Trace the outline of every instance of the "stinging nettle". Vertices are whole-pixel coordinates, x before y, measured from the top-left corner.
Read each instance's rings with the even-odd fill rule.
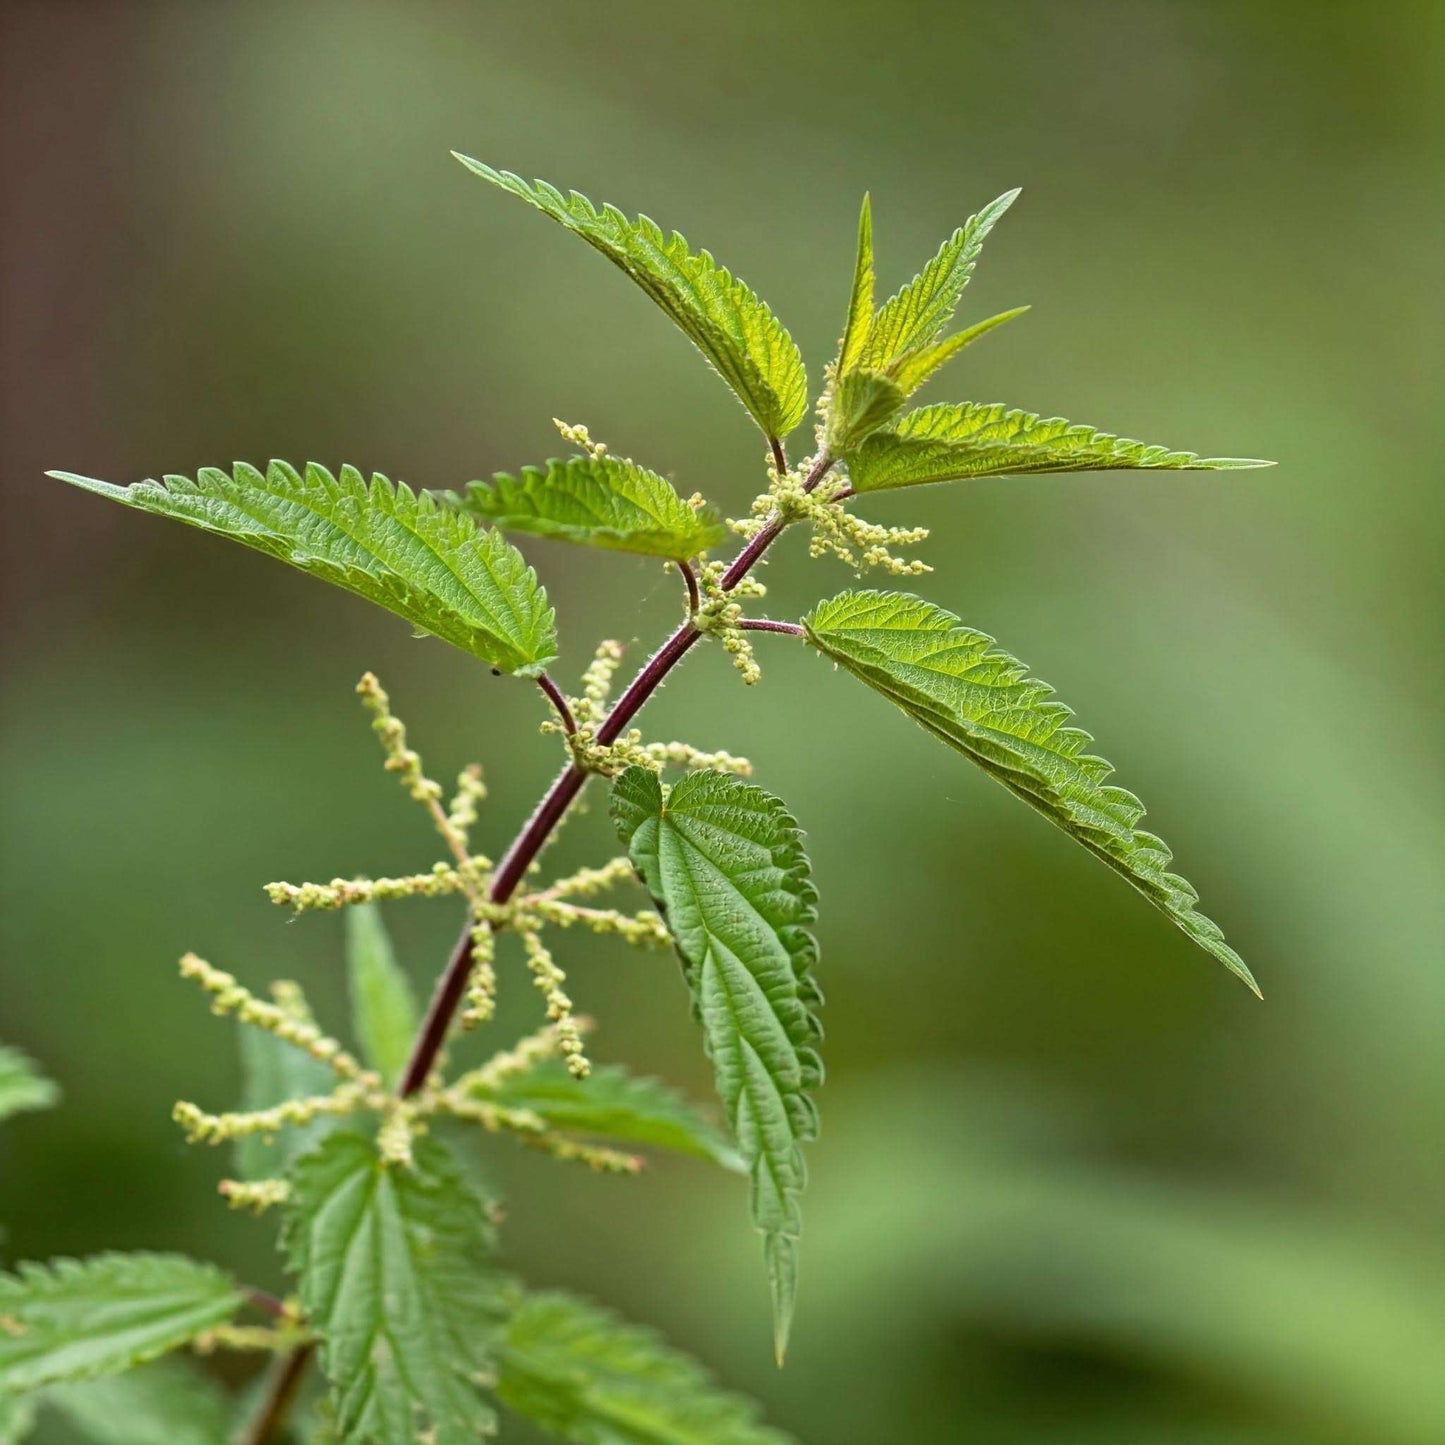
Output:
[[[1066,470],[1228,470],[1267,463],[1176,451],[994,403],[909,403],[945,364],[1027,307],[949,329],[987,238],[1018,196],[1012,190],[974,214],[900,291],[876,301],[871,207],[864,197],[842,340],[820,386],[808,455],[789,456],[812,396],[801,354],[783,324],[746,284],[675,232],[459,155],[468,171],[535,208],[619,266],[684,332],[762,431],[766,486],[740,518],[596,441],[584,426],[556,423],[573,452],[449,491],[419,491],[349,466],[248,464],[120,486],[63,471],[51,477],[240,542],[377,603],[495,671],[535,681],[562,764],[556,779],[498,860],[472,845],[487,786],[475,763],[448,790],[430,776],[378,678],[367,672],[358,687],[386,766],[428,816],[443,855],[406,876],[267,884],[271,901],[292,912],[345,911],[350,1042],[317,1019],[297,984],[276,979],[259,993],[191,953],[180,969],[239,1030],[245,1095],[231,1111],[178,1102],[173,1115],[189,1140],[228,1148],[232,1166],[219,1191],[231,1208],[280,1215],[280,1240],[295,1292],[282,1300],[180,1255],[103,1255],[0,1273],[0,1440],[20,1440],[43,1409],[85,1425],[101,1401],[156,1430],[263,1445],[304,1413],[310,1441],[459,1445],[497,1432],[507,1410],[564,1439],[778,1445],[788,1439],[660,1339],[577,1297],[527,1288],[496,1262],[497,1203],[479,1192],[464,1157],[480,1130],[597,1171],[635,1175],[653,1150],[688,1154],[743,1176],[763,1249],[778,1363],[787,1349],[798,1280],[805,1145],[816,1136],[822,1070],[816,893],[800,827],[783,801],[751,780],[753,764],[715,747],[646,739],[634,719],[695,645],[716,642],[747,685],[760,680],[759,651],[815,653],[867,685],[1098,857],[1252,990],[1256,984],[1126,792],[1065,705],[1018,660],[942,606],[906,592],[855,585],[792,620],[757,616],[760,566],[783,531],[805,530],[809,555],[896,580],[924,575],[924,527],[875,524],[859,513],[873,491]],[[576,1011],[570,984],[588,932],[676,952],[718,1088],[723,1125],[660,1081],[588,1058],[594,1022]],[[555,679],[557,620],[537,572],[509,535],[649,556],[678,578],[681,619],[623,687],[621,645],[601,640],[573,696]],[[379,907],[405,898],[456,898],[467,919],[424,1007],[395,956]],[[546,879],[539,857],[592,779],[608,791],[621,852],[566,876]],[[519,962],[538,994],[535,1028],[465,1068],[448,1057],[465,1032],[494,1029],[498,990]],[[232,1401],[201,1371],[171,1356],[185,1348],[255,1351],[271,1358],[260,1388]],[[21,1054],[0,1047],[0,1116],[55,1104],[58,1093]]]

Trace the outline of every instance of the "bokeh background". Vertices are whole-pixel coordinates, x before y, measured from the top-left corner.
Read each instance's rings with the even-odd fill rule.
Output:
[[[177,1096],[225,1107],[238,1089],[233,1035],[174,974],[187,947],[253,981],[292,976],[340,1023],[340,921],[282,918],[259,891],[266,880],[413,869],[436,853],[423,821],[384,774],[351,686],[375,667],[438,774],[480,757],[494,787],[481,842],[500,850],[556,766],[538,697],[357,602],[254,555],[44,481],[47,466],[124,481],[241,458],[346,461],[438,487],[557,454],[556,414],[740,511],[759,485],[760,448],[744,415],[665,319],[598,255],[454,164],[449,147],[654,215],[741,272],[785,317],[818,377],[843,320],[859,194],[872,189],[883,288],[892,290],[982,201],[1023,184],[965,299],[968,319],[1026,301],[1034,311],[953,365],[930,395],[1003,401],[1184,448],[1277,458],[1271,472],[998,480],[880,500],[874,516],[935,526],[926,591],[1026,659],[1074,705],[1264,984],[1261,1005],[1099,865],[848,678],[764,638],[764,683],[746,694],[719,654],[699,653],[644,716],[649,733],[747,752],[807,826],[820,889],[828,1042],[794,1352],[782,1374],[771,1365],[762,1270],[738,1180],[664,1160],[642,1184],[570,1173],[484,1141],[478,1159],[508,1198],[507,1263],[538,1282],[572,1284],[664,1329],[810,1443],[1428,1445],[1443,1438],[1440,699],[1442,7],[1428,0],[782,3],[8,3],[0,10],[3,135],[4,846],[0,1031],[64,1082],[65,1106],[8,1125],[0,1149],[7,1257],[160,1246],[211,1254],[262,1285],[279,1282],[269,1229],[218,1207],[219,1154],[184,1147],[167,1115]],[[667,1075],[706,1099],[710,1085],[673,962],[579,943],[561,950],[581,1006],[601,1019],[595,1053]],[[569,677],[605,634],[647,649],[677,614],[676,582],[639,560],[528,545],[557,604]],[[792,616],[850,579],[793,540],[768,569],[772,615]],[[446,904],[408,904],[389,917],[419,987],[438,969],[458,921]],[[554,854],[559,868],[612,851],[599,798]],[[514,962],[502,1032],[532,1024],[533,996]]]

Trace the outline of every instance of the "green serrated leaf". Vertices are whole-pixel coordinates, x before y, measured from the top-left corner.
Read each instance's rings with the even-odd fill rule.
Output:
[[[591,244],[635,281],[695,344],[770,438],[783,438],[797,426],[807,411],[807,378],[797,346],[766,305],[743,282],[715,263],[708,251],[693,252],[676,231],[669,237],[646,215],[631,220],[609,204],[599,208],[575,191],[567,195],[542,181],[532,183],[455,152],[458,160],[475,174],[521,198]]]
[[[425,1137],[415,1142],[415,1167],[383,1166],[371,1140],[339,1132],[295,1163],[282,1241],[308,1318],[323,1338],[322,1364],[331,1383],[340,1434],[346,1442],[410,1445],[422,1437],[438,1445],[473,1445],[479,1435],[494,1433],[495,1417],[477,1390],[491,1366],[501,1311],[491,1271],[492,1236],[485,1203],[469,1188],[443,1145]]]
[[[986,334],[1027,312],[1031,308],[1022,306],[989,317],[941,341],[906,352],[892,364],[889,373],[905,397],[912,394],[950,359]]]
[[[729,532],[710,505],[695,512],[664,477],[625,459],[601,455],[549,461],[544,468],[525,467],[519,478],[499,473],[492,482],[472,482],[457,503],[491,520],[498,527],[593,546],[685,561],[723,541]]]
[[[160,1360],[133,1371],[104,1379],[51,1386],[43,1394],[45,1404],[58,1410],[89,1440],[99,1445],[220,1445],[230,1434],[231,1405],[223,1391],[200,1370],[176,1360]]]
[[[683,779],[665,795],[658,777],[646,768],[630,767],[617,779],[612,796],[612,817],[635,865],[665,916],[681,958],[725,1110],[750,1174],[752,1219],[762,1234],[773,1300],[775,1345],[780,1362],[786,1347],[796,1291],[796,1260],[805,1173],[800,1144],[817,1136],[817,1112],[807,1092],[822,1082],[822,1066],[816,1048],[822,1033],[815,1011],[822,999],[812,972],[818,949],[808,927],[816,920],[816,897],[797,824],[777,798],[730,775],[699,771]]]
[[[1072,713],[1045,684],[1029,677],[1024,665],[996,647],[992,638],[964,626],[954,614],[904,593],[848,592],[820,604],[803,622],[809,638],[822,652],[889,698],[926,729],[962,753],[1124,877],[1192,939],[1258,993],[1253,977],[1214,923],[1194,908],[1199,896],[1187,881],[1167,870],[1173,856],[1161,839],[1136,827],[1145,811],[1136,796],[1107,782],[1113,766],[1084,750],[1094,741],[1088,733],[1067,725]]]
[[[420,1016],[410,981],[398,964],[378,907],[372,902],[346,909],[346,958],[355,1032],[367,1061],[379,1072],[388,1088],[400,1078],[409,1056]]]
[[[269,1032],[247,1025],[237,1025],[242,1067],[242,1110],[251,1111],[268,1109],[290,1100],[328,1094],[337,1081],[329,1066]],[[234,1155],[237,1177],[251,1181],[281,1176],[292,1161],[338,1127],[339,1120],[334,1115],[322,1115],[303,1125],[288,1125],[274,1135],[246,1134],[235,1140]],[[299,985],[290,984],[287,1007],[305,1022],[312,1018]]]
[[[353,467],[343,467],[338,478],[319,465],[308,463],[303,477],[284,462],[271,461],[266,472],[238,463],[233,474],[207,467],[193,480],[173,475],[124,487],[60,471],[47,474],[135,508],[171,517],[262,551],[397,613],[422,633],[438,636],[503,672],[535,677],[558,655],[554,613],[535,574],[518,551],[498,532],[483,529],[470,517],[377,474],[369,482]]]
[[[988,233],[1020,193],[1016,189],[997,198],[954,232],[920,274],[880,307],[857,364],[885,371],[899,355],[936,342],[950,319],[969,280]]]
[[[492,1088],[473,1088],[474,1098],[537,1114],[553,1129],[584,1136],[685,1153],[713,1161],[740,1173],[747,1169],[731,1142],[676,1090],[658,1079],[633,1076],[621,1065],[594,1067],[586,1080],[575,1079],[560,1061],[548,1061],[525,1073],[511,1076]]]
[[[858,447],[865,438],[890,421],[904,404],[907,396],[898,383],[883,373],[865,369],[855,369],[842,377],[828,403],[827,446],[831,455],[846,456]]]
[[[56,1084],[39,1073],[33,1063],[17,1048],[0,1045],[0,1120],[21,1112],[53,1107],[60,1099],[60,1090]]]
[[[228,1321],[241,1303],[232,1281],[218,1269],[172,1254],[105,1254],[83,1260],[61,1259],[48,1265],[21,1264],[16,1272],[0,1274],[0,1392],[29,1390],[60,1381],[95,1378],[123,1371],[185,1344],[204,1331]]]
[[[873,323],[873,305],[875,277],[870,196],[865,193],[860,214],[856,258],[847,323],[840,345],[837,369],[839,376],[845,376],[859,366]]]
[[[516,1299],[502,1350],[498,1396],[506,1406],[558,1438],[579,1445],[787,1445],[791,1438],[760,1423],[753,1403],[721,1390],[697,1363],[666,1345],[654,1332],[623,1322],[606,1310],[561,1292],[522,1294]]]
[[[936,404],[907,413],[893,430],[874,432],[848,459],[849,478],[855,491],[862,492],[996,475],[1126,469],[1227,470],[1271,465],[1255,459],[1209,458],[1126,439],[1057,418],[1049,419],[996,404]]]

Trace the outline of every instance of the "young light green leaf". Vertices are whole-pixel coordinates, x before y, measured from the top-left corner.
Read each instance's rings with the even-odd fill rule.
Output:
[[[0,1119],[25,1111],[37,1110],[51,1107],[59,1101],[61,1091],[52,1081],[40,1074],[31,1061],[18,1049],[0,1045]]]
[[[524,467],[520,478],[498,473],[492,482],[472,482],[457,502],[505,530],[536,534],[570,542],[684,561],[721,542],[729,533],[710,505],[694,510],[665,478],[626,459],[600,455],[549,461],[544,468]]]
[[[761,1424],[752,1403],[719,1389],[701,1367],[660,1340],[652,1331],[622,1322],[617,1317],[585,1301],[560,1292],[517,1293],[502,1349],[498,1396],[505,1405],[559,1439],[578,1445],[787,1445],[791,1438]]]
[[[420,1016],[411,984],[395,959],[391,941],[376,903],[363,903],[346,909],[346,958],[355,1032],[367,1060],[390,1088],[404,1071]]]
[[[82,1260],[61,1259],[49,1265],[21,1264],[15,1273],[0,1276],[0,1393],[30,1390],[59,1381],[94,1378],[123,1371],[185,1344],[204,1331],[226,1322],[242,1303],[231,1280],[218,1269],[172,1254],[105,1254]]]
[[[290,1100],[328,1094],[337,1082],[329,1066],[270,1032],[246,1025],[237,1026],[242,1066],[242,1109],[246,1111],[266,1110]],[[337,1128],[337,1117],[323,1114],[304,1125],[288,1125],[272,1136],[255,1133],[242,1135],[235,1142],[234,1154],[237,1176],[243,1180],[254,1181],[283,1175],[290,1162]],[[312,1015],[299,986],[288,982],[276,1001],[302,1021],[312,1021]]]
[[[987,235],[1019,194],[1017,188],[997,198],[955,231],[921,273],[879,308],[857,364],[886,371],[901,354],[935,343],[948,323],[969,280]]]
[[[633,1076],[622,1065],[594,1066],[587,1079],[575,1079],[560,1061],[548,1061],[525,1073],[509,1076],[496,1086],[472,1088],[472,1097],[538,1115],[552,1129],[596,1139],[603,1139],[684,1153],[711,1160],[739,1173],[747,1169],[733,1145],[685,1097],[658,1079]]]
[[[1094,739],[1081,729],[1067,725],[1072,710],[1054,699],[1050,687],[1028,676],[1025,666],[945,610],[910,595],[862,591],[845,593],[821,604],[803,621],[809,640],[828,656],[890,699],[930,732],[959,751],[1111,867],[1169,917],[1184,933],[1259,993],[1251,973],[1211,920],[1195,910],[1198,895],[1187,881],[1167,870],[1173,856],[1161,839],[1137,827],[1145,808],[1134,795],[1107,782],[1113,766],[1084,751]]]
[[[231,1411],[229,1399],[212,1380],[197,1369],[178,1360],[167,1359],[109,1378],[52,1386],[43,1392],[44,1405],[57,1409],[94,1445],[219,1445],[230,1435]]]
[[[847,460],[851,485],[860,492],[996,475],[1125,469],[1224,470],[1265,466],[1271,463],[1254,459],[1208,458],[1129,440],[1056,418],[1048,419],[997,404],[937,404],[910,412],[891,430],[874,432]]]
[[[124,487],[64,472],[47,474],[127,505],[176,519],[254,548],[396,612],[422,633],[438,636],[503,672],[535,677],[558,655],[553,610],[526,559],[498,532],[483,529],[470,517],[376,474],[369,483],[354,467],[343,467],[338,478],[316,464],[307,464],[304,476],[282,461],[272,461],[265,472],[237,463],[233,475],[207,467],[194,481],[177,475]]]
[[[836,384],[827,404],[826,444],[831,455],[846,456],[855,450],[866,437],[891,421],[904,404],[907,396],[898,383],[883,373],[867,369],[856,369],[843,375]]]
[[[840,344],[837,372],[840,377],[846,376],[859,365],[872,328],[875,278],[870,196],[865,193],[860,214],[856,259],[847,322]]]
[[[816,895],[797,825],[778,798],[733,776],[710,772],[692,773],[665,794],[655,773],[631,766],[617,779],[612,796],[612,817],[637,869],[666,918],[681,958],[725,1110],[750,1174],[752,1220],[762,1234],[773,1301],[775,1346],[780,1362],[785,1351],[795,1298],[801,1191],[806,1180],[800,1144],[817,1136],[817,1112],[807,1092],[822,1082],[822,1066],[816,1049],[822,1030],[814,1011],[822,999],[813,975],[818,946],[808,930],[816,916]]]
[[[521,198],[593,246],[635,281],[691,340],[730,387],[769,438],[783,438],[798,425],[807,411],[807,380],[799,349],[766,305],[744,283],[716,264],[708,251],[693,252],[676,231],[669,237],[646,215],[632,221],[610,204],[599,208],[575,191],[567,195],[542,181],[532,183],[455,152],[457,159],[475,174]]]
[[[890,368],[890,374],[905,397],[915,391],[950,359],[971,344],[998,327],[1026,313],[1031,308],[1022,306],[989,317],[939,342],[906,352]]]
[[[308,1319],[322,1337],[322,1364],[332,1387],[339,1432],[348,1445],[412,1445],[421,1437],[440,1445],[473,1445],[479,1435],[494,1433],[495,1417],[477,1390],[491,1366],[500,1319],[496,1289],[491,1276],[491,1234],[486,1205],[468,1186],[443,1145],[424,1137],[416,1142],[414,1167],[382,1165],[372,1142],[356,1134],[336,1133],[293,1166],[283,1242]]]

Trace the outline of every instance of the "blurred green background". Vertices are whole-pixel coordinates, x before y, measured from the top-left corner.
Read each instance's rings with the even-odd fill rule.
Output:
[[[0,1143],[8,1257],[159,1245],[212,1254],[261,1285],[279,1281],[269,1230],[218,1206],[222,1155],[184,1147],[167,1114],[177,1096],[223,1108],[237,1095],[233,1035],[174,974],[187,947],[254,982],[291,975],[339,1022],[339,919],[284,920],[259,891],[266,880],[411,870],[437,853],[422,820],[388,777],[350,689],[375,667],[437,774],[480,757],[494,788],[480,842],[499,851],[557,765],[537,695],[266,559],[45,482],[46,466],[124,481],[242,458],[344,461],[438,487],[557,454],[556,414],[740,511],[760,484],[760,443],[722,385],[627,281],[572,237],[459,169],[449,147],[654,215],[744,274],[795,331],[816,379],[842,324],[859,194],[872,189],[883,289],[892,290],[982,201],[1022,184],[965,300],[968,320],[1026,301],[1034,311],[951,367],[929,396],[1003,401],[1179,447],[1278,458],[1272,472],[999,480],[880,500],[873,516],[935,526],[925,591],[1029,661],[1081,714],[1265,987],[1262,1005],[1087,856],[849,679],[764,638],[764,683],[746,694],[719,654],[699,653],[643,717],[649,733],[747,752],[807,826],[820,889],[828,1043],[793,1355],[772,1368],[761,1263],[738,1180],[665,1160],[641,1184],[571,1173],[486,1141],[479,1156],[508,1197],[507,1262],[537,1282],[574,1284],[665,1330],[815,1445],[1096,1442],[1100,1445],[1428,1445],[1445,1437],[1440,786],[1441,5],[1047,0],[860,3],[6,3],[3,23],[5,593],[2,1037],[63,1080],[65,1106],[9,1124]],[[602,1021],[595,1051],[710,1091],[674,963],[576,942],[559,950],[580,1006]],[[676,582],[643,561],[527,545],[559,607],[567,678],[606,634],[647,649],[677,615]],[[851,580],[792,541],[768,569],[772,615],[790,616]],[[438,969],[458,920],[446,904],[408,904],[389,917],[421,987]],[[559,867],[612,852],[599,797],[553,855]],[[533,996],[513,961],[502,1033],[533,1023]]]

